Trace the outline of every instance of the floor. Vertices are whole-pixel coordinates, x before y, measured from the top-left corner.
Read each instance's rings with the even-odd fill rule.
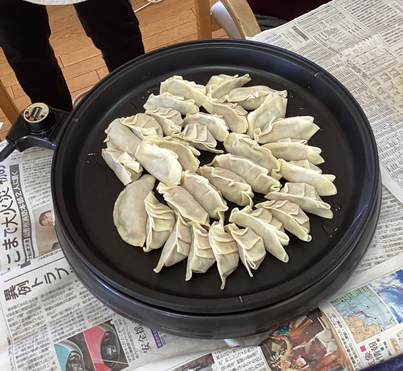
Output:
[[[54,49],[73,98],[94,85],[108,73],[99,50],[93,45],[90,39],[86,36],[71,4],[63,6],[49,6],[48,11],[52,33],[50,41]],[[197,39],[197,31],[194,0],[163,0],[163,2],[150,5],[136,13],[139,20],[146,52],[171,44]],[[22,111],[31,102],[20,86],[11,68],[6,60],[3,52],[0,47],[0,78],[17,107]],[[0,109],[0,122],[4,122],[0,130],[0,140],[4,140],[11,124]],[[132,0],[133,9],[137,9],[146,4],[147,0]],[[214,32],[213,37],[219,38],[227,36],[222,29]]]

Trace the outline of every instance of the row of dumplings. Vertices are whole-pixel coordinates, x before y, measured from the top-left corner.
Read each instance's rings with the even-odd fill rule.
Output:
[[[170,266],[187,258],[186,280],[190,279],[193,273],[204,273],[216,262],[224,289],[227,277],[237,268],[240,259],[250,275],[259,267],[267,252],[284,262],[288,262],[288,255],[284,248],[290,242],[285,230],[308,242],[313,238],[309,234],[309,219],[305,212],[328,218],[334,217],[329,204],[322,201],[321,197],[337,194],[333,174],[323,174],[318,165],[324,162],[319,148],[308,145],[308,141],[319,129],[311,116],[285,118],[288,92],[274,90],[265,86],[242,87],[251,80],[249,75],[239,76],[218,75],[211,78],[205,87],[175,75],[161,83],[159,95],[150,95],[144,106],[145,112],[130,117],[115,119],[106,130],[106,147],[102,151],[102,156],[125,186],[115,204],[113,215],[115,225],[122,239],[133,246],[140,246],[146,252],[162,248],[159,262],[154,271],[158,273],[165,266]],[[217,154],[210,164],[200,166],[200,151],[208,151]],[[225,224],[225,215],[228,210],[227,200],[243,208],[234,208],[230,211],[229,224]],[[254,193],[264,194],[268,201],[253,205]],[[154,189],[163,196],[166,204],[156,198]],[[222,142],[226,152],[217,148],[217,141]],[[287,181],[282,188],[281,177]],[[149,174],[142,175],[144,168]]]

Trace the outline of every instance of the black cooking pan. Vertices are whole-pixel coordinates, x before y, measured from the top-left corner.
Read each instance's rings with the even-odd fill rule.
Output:
[[[136,59],[106,77],[83,99],[69,116],[54,110],[57,124],[47,129],[35,129],[43,132],[42,145],[56,146],[52,172],[52,189],[58,237],[69,262],[87,287],[105,303],[123,315],[152,327],[181,335],[201,337],[230,337],[247,335],[266,330],[296,315],[306,312],[327,296],[335,292],[347,279],[368,247],[375,229],[380,207],[380,180],[376,144],[366,117],[350,93],[334,78],[312,62],[285,50],[260,43],[230,40],[207,40],[180,44],[158,50]],[[153,272],[161,251],[145,252],[122,241],[113,223],[112,214],[114,203],[123,186],[101,157],[106,126],[115,118],[144,112],[143,106],[150,93],[158,94],[160,82],[174,74],[204,85],[212,75],[222,73],[232,75],[249,73],[253,80],[247,85],[266,85],[279,90],[288,89],[287,116],[312,115],[321,129],[310,141],[310,145],[322,148],[325,162],[321,167],[323,172],[336,175],[337,195],[323,198],[333,207],[334,219],[330,222],[310,214],[312,242],[305,243],[290,235],[290,245],[286,248],[290,260],[285,264],[268,255],[252,279],[242,265],[228,278],[225,290],[220,290],[220,279],[215,265],[204,275],[195,274],[189,282],[185,281],[185,262],[164,269],[158,274]],[[27,140],[31,146],[37,139],[25,135],[26,140],[13,137],[18,130],[10,131],[9,141],[23,149]],[[211,162],[212,153],[202,153],[201,164]],[[263,201],[263,195],[255,195],[255,203]]]

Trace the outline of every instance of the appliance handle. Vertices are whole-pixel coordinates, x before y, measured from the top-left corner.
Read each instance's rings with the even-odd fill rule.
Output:
[[[60,130],[68,120],[69,116],[68,112],[52,108],[43,103],[33,103],[20,113],[7,134],[6,139],[8,143],[4,149],[0,153],[0,162],[7,158],[14,150],[23,151],[31,147],[37,146],[55,150],[57,141]]]

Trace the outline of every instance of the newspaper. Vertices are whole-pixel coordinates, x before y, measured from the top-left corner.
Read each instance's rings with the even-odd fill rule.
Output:
[[[205,340],[183,338],[156,331],[129,320],[110,310],[95,298],[78,280],[59,247],[53,225],[50,179],[52,151],[35,148],[22,153],[14,153],[0,165],[0,208],[1,230],[0,271],[0,360],[1,371],[40,370],[112,370],[169,371],[202,370],[222,371],[243,370],[327,370],[354,371],[384,361],[402,353],[403,345],[403,244],[401,240],[403,229],[403,183],[402,148],[403,113],[401,73],[403,69],[403,3],[399,1],[374,0],[358,1],[336,0],[276,29],[258,34],[254,39],[289,49],[312,60],[336,76],[353,94],[363,108],[374,131],[379,151],[383,184],[381,215],[372,243],[350,280],[331,298],[323,302],[311,312],[267,333],[241,339]]]
[[[51,167],[53,151],[34,147],[23,154],[16,151],[4,162],[0,164],[0,219],[2,242],[0,256],[0,272],[12,267],[23,264],[59,246],[53,223],[52,200],[50,186]],[[5,141],[0,144],[0,151],[8,143]]]
[[[0,364],[2,370],[66,370],[66,363],[80,365],[76,370],[171,370],[226,370],[299,370],[309,365],[311,370],[358,370],[390,358],[400,353],[403,346],[403,313],[400,303],[403,298],[403,256],[381,264],[356,276],[335,295],[306,316],[301,317],[270,333],[250,338],[259,345],[246,346],[249,339],[233,339],[233,345],[242,345],[227,349],[227,343],[221,340],[202,340],[183,338],[153,330],[122,317],[106,307],[84,288],[71,269],[59,248],[26,264],[12,268],[1,275],[0,288],[0,333],[5,335],[0,337]]]
[[[224,340],[204,340],[186,339],[152,330],[118,315],[100,302],[82,285],[73,272],[59,248],[24,265],[10,269],[2,274],[0,285],[0,312],[1,316],[0,327],[0,363],[2,371],[15,370],[66,370],[66,365],[69,361],[71,370],[80,370],[79,366],[75,369],[72,364],[81,365],[82,370],[106,370],[105,365],[115,370],[134,369],[158,359],[171,357],[181,353],[206,352],[226,346]]]
[[[256,346],[221,349],[170,368],[160,368],[168,371],[201,370],[226,371],[231,370],[261,371],[298,370],[360,370],[387,360],[401,354],[403,349],[403,308],[401,304],[403,297],[403,258],[401,254],[398,259],[383,263],[370,270],[356,276],[351,280],[333,297],[320,304],[318,308],[270,333]],[[154,370],[153,365],[140,370]]]
[[[401,139],[403,132],[403,86],[402,82],[403,62],[403,4],[397,0],[362,0],[358,1],[334,0],[278,28],[260,33],[251,39],[284,48],[310,59],[336,77],[353,95],[363,109],[372,127],[378,147],[383,184],[403,203],[403,143]]]

